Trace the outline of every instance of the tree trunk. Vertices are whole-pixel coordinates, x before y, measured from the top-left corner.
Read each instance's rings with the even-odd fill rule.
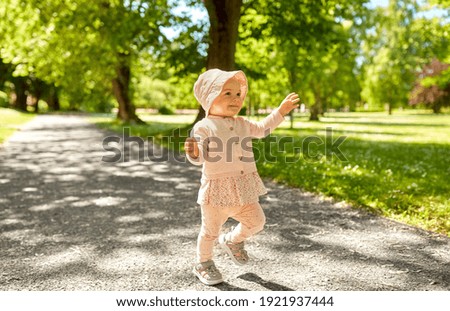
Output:
[[[17,77],[13,79],[15,98],[15,99],[13,103],[14,108],[23,111],[27,111],[27,96],[26,91],[27,93],[28,87],[27,82],[25,77]]]
[[[296,88],[297,84],[298,77],[296,69],[292,69],[288,71],[289,75],[288,74],[289,79],[290,89],[293,90]],[[294,110],[291,110],[289,114],[290,122],[290,129],[293,129],[294,127]]]
[[[32,97],[33,102],[34,110],[35,113],[39,113],[39,108],[40,94],[38,95],[36,95]]]
[[[207,60],[207,69],[216,68],[224,70],[231,70],[235,69],[235,56],[236,44],[238,36],[238,29],[240,17],[240,11],[242,4],[242,0],[229,0],[225,1],[221,0],[205,0],[204,2],[209,15],[210,23],[209,37],[210,41]]]
[[[59,111],[60,109],[60,105],[57,88],[53,85],[51,85],[50,87],[49,85],[48,95],[47,93],[46,101],[51,111]]]
[[[129,92],[130,77],[131,77],[129,64],[125,61],[117,65],[116,72],[117,76],[112,81],[113,92],[119,106],[118,111],[117,118],[125,122],[138,123],[142,124],[144,123],[136,114],[135,107],[130,99]],[[126,56],[122,55],[121,54],[120,59],[126,60]]]
[[[309,120],[312,121],[319,121],[320,107],[320,105],[316,102],[315,104],[310,107],[310,116]]]
[[[439,102],[437,102],[433,104],[432,107],[433,111],[435,114],[439,114],[441,109],[441,103]]]
[[[206,68],[211,69],[216,68],[229,71],[235,69],[235,56],[236,44],[238,37],[238,29],[240,17],[240,12],[242,4],[242,0],[203,0],[208,13],[210,22],[209,39],[210,40],[209,44]],[[201,106],[199,108],[198,114],[194,123],[195,123],[205,117],[205,112]]]
[[[34,106],[34,112],[37,113],[39,112],[39,102],[42,97],[42,95],[48,87],[45,82],[37,78],[34,77],[30,79],[31,83],[30,92],[32,96],[31,95],[32,102],[32,106]]]
[[[310,116],[309,120],[312,121],[319,121],[319,114],[321,114],[323,110],[322,107],[322,101],[320,93],[320,86],[317,86],[317,85],[313,88],[315,93],[314,95],[315,99],[315,103],[310,107]]]

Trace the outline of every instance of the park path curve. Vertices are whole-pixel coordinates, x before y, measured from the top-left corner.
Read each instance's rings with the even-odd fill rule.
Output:
[[[266,229],[246,243],[253,262],[245,267],[236,267],[218,251],[216,262],[227,280],[223,284],[213,287],[205,287],[191,274],[196,238],[200,224],[200,212],[195,203],[200,175],[199,168],[185,163],[182,155],[164,159],[160,150],[149,144],[144,149],[154,155],[152,160],[140,161],[132,155],[129,162],[103,162],[102,157],[112,155],[101,147],[103,139],[111,134],[98,129],[81,116],[39,115],[10,138],[0,149],[0,290],[301,290],[450,290],[450,239],[352,209],[342,204],[265,180],[269,193],[260,200],[268,217]],[[123,152],[132,152],[138,145],[133,144]]]

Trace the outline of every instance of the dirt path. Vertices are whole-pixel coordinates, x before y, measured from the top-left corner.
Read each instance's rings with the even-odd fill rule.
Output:
[[[205,287],[190,273],[195,251],[195,243],[200,224],[200,212],[195,203],[200,173],[197,167],[176,160],[136,162],[137,156],[128,162],[114,163],[101,162],[102,156],[113,154],[102,149],[102,141],[106,134],[88,123],[82,117],[52,116],[43,115],[37,117],[22,130],[16,133],[0,150],[0,290],[308,290],[450,290],[450,239],[360,212],[300,191],[265,181],[270,191],[262,200],[268,222],[264,232],[250,240],[247,244],[253,263],[245,267],[236,267],[219,252],[216,262],[226,278],[226,282],[216,287]]]

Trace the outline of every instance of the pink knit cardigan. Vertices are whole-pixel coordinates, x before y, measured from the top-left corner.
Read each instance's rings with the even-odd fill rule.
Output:
[[[273,131],[284,119],[284,118],[276,108],[271,114],[261,121],[257,122],[248,120],[242,117],[225,117],[209,116],[196,123],[191,135],[197,139],[199,148],[199,157],[195,159],[187,155],[188,160],[195,165],[203,165],[202,170],[202,179],[206,180],[227,177],[233,177],[246,175],[257,171],[252,148],[252,138],[263,138]]]

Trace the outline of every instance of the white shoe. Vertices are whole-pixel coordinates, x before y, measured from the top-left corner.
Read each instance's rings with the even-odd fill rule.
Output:
[[[223,282],[223,278],[221,273],[220,272],[216,267],[213,261],[211,260],[210,260],[205,262],[196,264],[193,268],[193,271],[194,275],[198,277],[200,281],[206,285],[215,285]]]
[[[244,242],[236,243],[234,243],[226,241],[226,235],[222,233],[219,237],[218,242],[219,244],[222,248],[230,257],[233,262],[237,265],[241,266],[245,265],[249,262],[249,258],[247,253],[245,249],[244,248]]]

